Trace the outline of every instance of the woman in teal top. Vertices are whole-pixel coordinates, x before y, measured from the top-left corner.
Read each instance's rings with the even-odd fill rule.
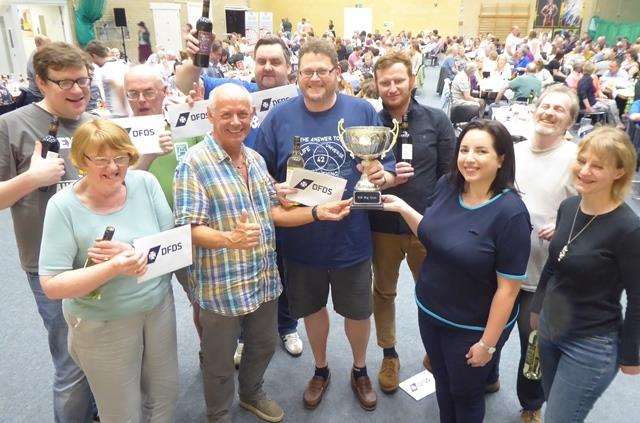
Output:
[[[85,177],[54,195],[47,204],[40,255],[39,272],[44,293],[52,299],[63,299],[63,311],[69,327],[69,352],[85,374],[95,397],[102,422],[142,421],[173,422],[178,382],[175,312],[169,274],[140,283],[136,279],[146,272],[147,253],[134,251],[130,243],[135,239],[173,228],[172,214],[158,182],[150,173],[127,169],[140,157],[125,130],[108,121],[96,120],[80,126],[74,134],[70,157]],[[99,241],[108,225],[115,229],[113,241]]]

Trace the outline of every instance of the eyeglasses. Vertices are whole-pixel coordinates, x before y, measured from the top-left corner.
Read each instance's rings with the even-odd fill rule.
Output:
[[[75,80],[70,79],[56,80],[51,79],[47,78],[47,80],[56,84],[63,90],[68,90],[72,88],[76,84],[81,88],[85,88],[90,86],[92,79],[88,77],[82,77]]]
[[[84,157],[90,161],[96,166],[102,168],[106,167],[110,165],[112,161],[118,166],[125,166],[129,165],[131,159],[129,155],[118,156],[113,158],[101,157],[97,157],[91,158],[85,154]]]
[[[300,74],[305,78],[312,78],[314,74],[321,78],[326,76],[335,69],[335,67],[329,69],[325,68],[311,69],[302,69],[300,70]]]
[[[129,100],[134,101],[138,101],[141,93],[144,99],[149,101],[154,100],[157,96],[158,93],[156,89],[147,89],[142,91],[130,90],[126,91],[126,96]]]

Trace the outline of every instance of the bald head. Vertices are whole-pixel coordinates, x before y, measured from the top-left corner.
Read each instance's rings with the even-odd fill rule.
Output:
[[[211,101],[208,107],[209,110],[218,108],[217,107],[218,102],[226,100],[230,100],[247,103],[249,107],[252,107],[252,98],[250,94],[243,86],[233,83],[225,83],[214,89],[210,96]]]
[[[251,121],[253,114],[252,98],[248,91],[242,86],[232,83],[227,83],[221,85],[214,90],[210,97],[211,101],[208,107],[208,115],[213,127],[213,137],[226,152],[233,156],[234,152],[238,152],[251,129]]]
[[[166,85],[161,75],[158,70],[150,66],[142,64],[134,66],[129,69],[125,75],[124,80],[124,88],[130,106],[133,112],[134,116],[140,116],[162,114],[162,107],[166,94]]]

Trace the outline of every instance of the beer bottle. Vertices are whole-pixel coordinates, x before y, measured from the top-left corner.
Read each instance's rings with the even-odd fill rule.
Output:
[[[400,134],[398,135],[400,147],[400,161],[405,162],[412,164],[413,152],[412,138],[409,132],[408,114],[405,114],[402,119],[402,122],[400,126]]]
[[[536,381],[541,379],[542,375],[540,361],[538,338],[538,330],[534,330],[530,333],[525,360],[523,367],[523,375],[528,379]]]
[[[199,50],[194,59],[194,65],[200,67],[205,68],[209,67],[209,57],[213,40],[212,26],[212,22],[209,17],[210,0],[203,0],[202,16],[197,20],[196,24],[197,36],[199,43]]]
[[[286,183],[290,186],[292,181],[291,180],[294,169],[304,169],[304,160],[302,156],[301,149],[301,143],[300,136],[293,136],[293,147],[292,152],[290,156],[287,161],[286,174]]]
[[[107,226],[103,235],[101,239],[97,239],[96,241],[112,241],[115,230],[114,226]],[[101,300],[101,292],[99,287],[97,289],[88,294],[86,298],[94,300]],[[85,262],[84,268],[85,267],[91,266],[95,264],[88,256]]]
[[[48,133],[40,140],[42,147],[41,153],[41,157],[45,159],[48,158],[58,158],[59,156],[60,144],[57,138],[57,134],[58,130],[59,122],[57,117],[54,117],[49,126]],[[45,192],[50,188],[48,187],[40,187],[39,190]]]

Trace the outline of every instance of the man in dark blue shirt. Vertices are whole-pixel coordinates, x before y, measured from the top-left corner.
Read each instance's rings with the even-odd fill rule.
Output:
[[[396,186],[385,190],[385,194],[393,194],[403,199],[415,209],[421,212],[430,204],[437,180],[447,172],[455,144],[455,136],[453,126],[444,112],[438,109],[422,106],[411,96],[415,78],[412,74],[410,58],[400,53],[390,53],[378,60],[374,68],[374,76],[378,92],[383,102],[384,109],[380,113],[380,118],[386,126],[392,126],[392,118],[400,122],[407,115],[412,143],[408,146],[396,144]],[[394,393],[398,388],[400,363],[395,347],[395,301],[400,264],[405,258],[416,282],[427,251],[398,213],[372,212],[370,216],[373,235],[374,314],[378,344],[383,350],[384,355],[379,375],[380,389],[386,393]],[[424,366],[428,366],[427,357]]]
[[[335,311],[345,317],[345,329],[354,357],[351,384],[362,407],[369,411],[376,407],[377,399],[366,370],[366,350],[370,332],[370,316],[372,312],[371,273],[371,233],[367,210],[354,210],[340,222],[316,222],[296,228],[285,228],[280,232],[290,309],[294,317],[304,317],[309,339],[314,356],[316,370],[303,395],[305,407],[313,409],[319,404],[330,380],[326,349],[329,326],[329,318],[326,305],[330,289]],[[364,170],[345,150],[340,141],[337,128],[339,119],[344,118],[344,127],[359,126],[380,126],[381,122],[372,106],[366,101],[337,93],[339,68],[336,51],[332,44],[324,40],[310,39],[300,50],[298,84],[302,95],[280,104],[270,112],[259,128],[255,148],[265,159],[270,174],[279,182],[286,180],[286,162],[292,151],[292,136],[301,136],[301,151],[306,169],[347,179],[343,198],[350,198],[363,169],[371,182],[383,188],[394,185],[395,159],[389,154],[382,163],[376,160]]]

